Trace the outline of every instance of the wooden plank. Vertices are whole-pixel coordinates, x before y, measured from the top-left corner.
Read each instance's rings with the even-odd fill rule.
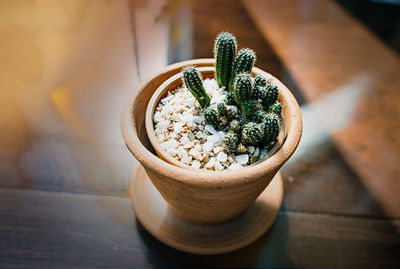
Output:
[[[398,102],[400,98],[400,78],[398,74],[400,63],[398,56],[362,25],[349,15],[333,1],[300,0],[282,1],[241,0],[264,36],[272,46],[296,81],[303,90],[306,97],[311,103],[307,106],[320,120],[307,125],[314,129],[326,130],[325,137],[312,137],[313,141],[333,138],[334,143],[351,170],[356,174],[362,186],[371,194],[382,209],[383,215],[400,218],[400,197],[397,192],[400,188],[400,143],[400,127],[399,123],[400,113]],[[305,127],[311,119],[305,117]],[[308,130],[304,128],[305,135]]]
[[[43,268],[99,267],[104,268],[121,268],[132,267],[137,268],[182,267],[259,267],[358,268],[395,268],[400,262],[399,252],[400,248],[400,221],[392,221],[287,212],[281,212],[276,223],[269,232],[250,246],[232,253],[213,256],[202,256],[183,253],[172,249],[159,242],[146,232],[135,219],[128,198],[102,196],[98,195],[59,193],[40,191],[0,189],[0,268],[38,267]]]

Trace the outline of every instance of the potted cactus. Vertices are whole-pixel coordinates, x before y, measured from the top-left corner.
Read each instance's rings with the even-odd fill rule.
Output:
[[[268,73],[254,66],[256,53],[249,49],[237,50],[236,40],[231,34],[223,33],[217,37],[214,50],[215,59],[196,59],[171,65],[142,85],[124,109],[121,119],[121,129],[126,145],[143,167],[148,177],[167,203],[172,211],[183,220],[195,223],[220,223],[231,219],[249,207],[266,188],[282,166],[294,152],[299,142],[302,130],[302,121],[299,107],[291,92],[277,79]],[[135,208],[137,214],[147,229],[157,236],[157,231],[145,219],[150,213],[142,214]],[[271,216],[276,216],[278,208],[274,212]],[[142,203],[135,203],[138,208]]]
[[[226,169],[234,170],[253,164],[262,159],[270,152],[276,142],[279,133],[282,128],[280,117],[282,106],[278,101],[279,90],[277,86],[262,75],[251,76],[251,72],[256,60],[256,54],[251,49],[245,48],[237,52],[237,44],[236,39],[232,34],[224,32],[217,36],[214,47],[215,63],[214,78],[207,78],[203,81],[200,72],[196,67],[191,65],[184,67],[181,73],[183,84],[171,89],[164,98],[158,98],[161,92],[156,92],[149,104],[146,126],[152,144],[156,151],[168,161],[183,167],[189,167],[220,171]],[[159,91],[165,90],[163,85]]]

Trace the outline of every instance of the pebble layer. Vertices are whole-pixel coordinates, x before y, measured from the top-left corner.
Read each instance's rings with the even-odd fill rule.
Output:
[[[239,155],[230,154],[225,151],[222,146],[222,140],[225,135],[224,131],[218,131],[211,125],[206,124],[201,108],[196,100],[189,91],[185,87],[181,87],[172,92],[168,92],[167,96],[161,100],[156,109],[153,117],[156,137],[167,153],[177,160],[192,167],[197,168],[220,171],[225,169],[232,170],[238,169],[251,163],[254,158],[261,159],[267,154],[267,150],[251,146],[247,147],[247,152]],[[207,93],[212,97],[210,106],[216,106],[217,103],[225,100],[226,94],[224,87],[219,88],[215,79],[206,79],[202,82]],[[227,106],[231,111],[237,111],[236,106]]]

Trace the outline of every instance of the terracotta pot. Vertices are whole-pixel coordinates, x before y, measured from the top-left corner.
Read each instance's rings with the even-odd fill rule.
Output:
[[[214,59],[197,59],[171,65],[144,84],[135,94],[125,108],[121,116],[121,129],[126,145],[133,154],[143,166],[152,182],[176,214],[187,220],[202,223],[215,223],[228,220],[236,216],[249,207],[266,187],[280,168],[294,152],[299,142],[302,131],[302,121],[299,106],[291,92],[276,78],[258,68],[253,68],[252,72],[271,79],[278,86],[280,94],[279,99],[283,107],[282,118],[285,128],[286,136],[278,150],[270,157],[253,165],[234,171],[209,171],[179,167],[176,161],[170,163],[158,157],[150,142],[145,126],[145,112],[154,92],[162,85],[170,86],[168,79],[181,72],[182,68],[188,65],[194,65],[198,67],[209,67],[214,65]],[[162,154],[166,160],[171,161]]]

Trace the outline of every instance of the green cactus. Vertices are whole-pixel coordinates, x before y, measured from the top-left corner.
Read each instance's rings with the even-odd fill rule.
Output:
[[[240,124],[243,126],[250,122],[250,118],[243,114],[242,113],[239,117]]]
[[[250,75],[247,73],[241,73],[237,75],[235,82],[234,93],[234,97],[235,101],[237,104],[241,104],[245,101],[250,99],[252,90],[251,79]]]
[[[226,103],[221,102],[217,104],[217,110],[219,115],[222,116],[227,116],[228,113],[227,108],[225,104]]]
[[[267,93],[267,91],[264,87],[260,86],[255,86],[252,91],[252,99],[257,100],[264,100]]]
[[[256,145],[260,143],[263,139],[264,137],[264,133],[263,126],[260,126],[260,125],[253,122],[249,122],[251,123],[246,124],[243,129],[242,132],[242,143],[249,145]]]
[[[229,131],[224,137],[222,142],[223,144],[224,149],[230,153],[232,153],[236,150],[238,143],[239,140],[237,134],[231,131]]]
[[[253,114],[252,120],[257,123],[262,123],[266,117],[267,114],[268,113],[262,110],[259,110],[257,111]]]
[[[236,55],[237,47],[236,38],[231,34],[226,32],[222,32],[217,36],[214,47],[214,55],[216,62],[215,67],[216,71],[215,74],[217,82],[219,87],[223,86],[228,87],[229,83],[231,79],[233,64]]]
[[[256,111],[261,109],[262,110],[262,105],[259,104],[259,102],[255,100],[245,100],[241,105],[241,110],[244,115],[248,117],[252,116]],[[261,108],[259,107],[261,106]]]
[[[229,125],[230,129],[231,130],[236,133],[239,133],[241,130],[241,124],[239,120],[232,120]]]
[[[263,107],[268,108],[276,102],[279,94],[278,88],[275,84],[271,83],[267,85],[266,90],[266,94],[264,98],[262,99],[263,103]]]
[[[231,78],[229,85],[229,91],[233,91],[234,89],[234,85],[236,78],[237,75],[241,73],[250,73],[254,64],[256,60],[256,56],[254,51],[250,49],[246,48],[239,51],[233,66]]]
[[[183,74],[184,82],[187,88],[197,100],[200,104],[201,107],[203,108],[207,107],[210,103],[211,99],[210,98],[207,94],[203,86],[202,81],[200,75],[198,71],[195,67],[191,66],[188,66],[183,69]]]
[[[226,101],[227,105],[236,105],[234,98],[234,93],[232,92],[228,92],[226,95]]]
[[[265,87],[267,82],[265,78],[263,76],[259,75],[257,75],[254,79],[254,88],[258,86],[263,87]]]
[[[278,102],[274,103],[274,104],[270,106],[268,111],[269,113],[273,113],[279,115],[280,115],[282,109],[282,105]]]
[[[262,124],[263,125],[264,135],[264,143],[267,144],[272,142],[275,141],[275,140],[279,133],[279,127],[280,121],[279,116],[273,113],[267,113]]]
[[[219,123],[219,117],[217,111],[211,107],[208,107],[203,111],[205,119],[207,123],[214,126],[215,127],[217,127]]]

